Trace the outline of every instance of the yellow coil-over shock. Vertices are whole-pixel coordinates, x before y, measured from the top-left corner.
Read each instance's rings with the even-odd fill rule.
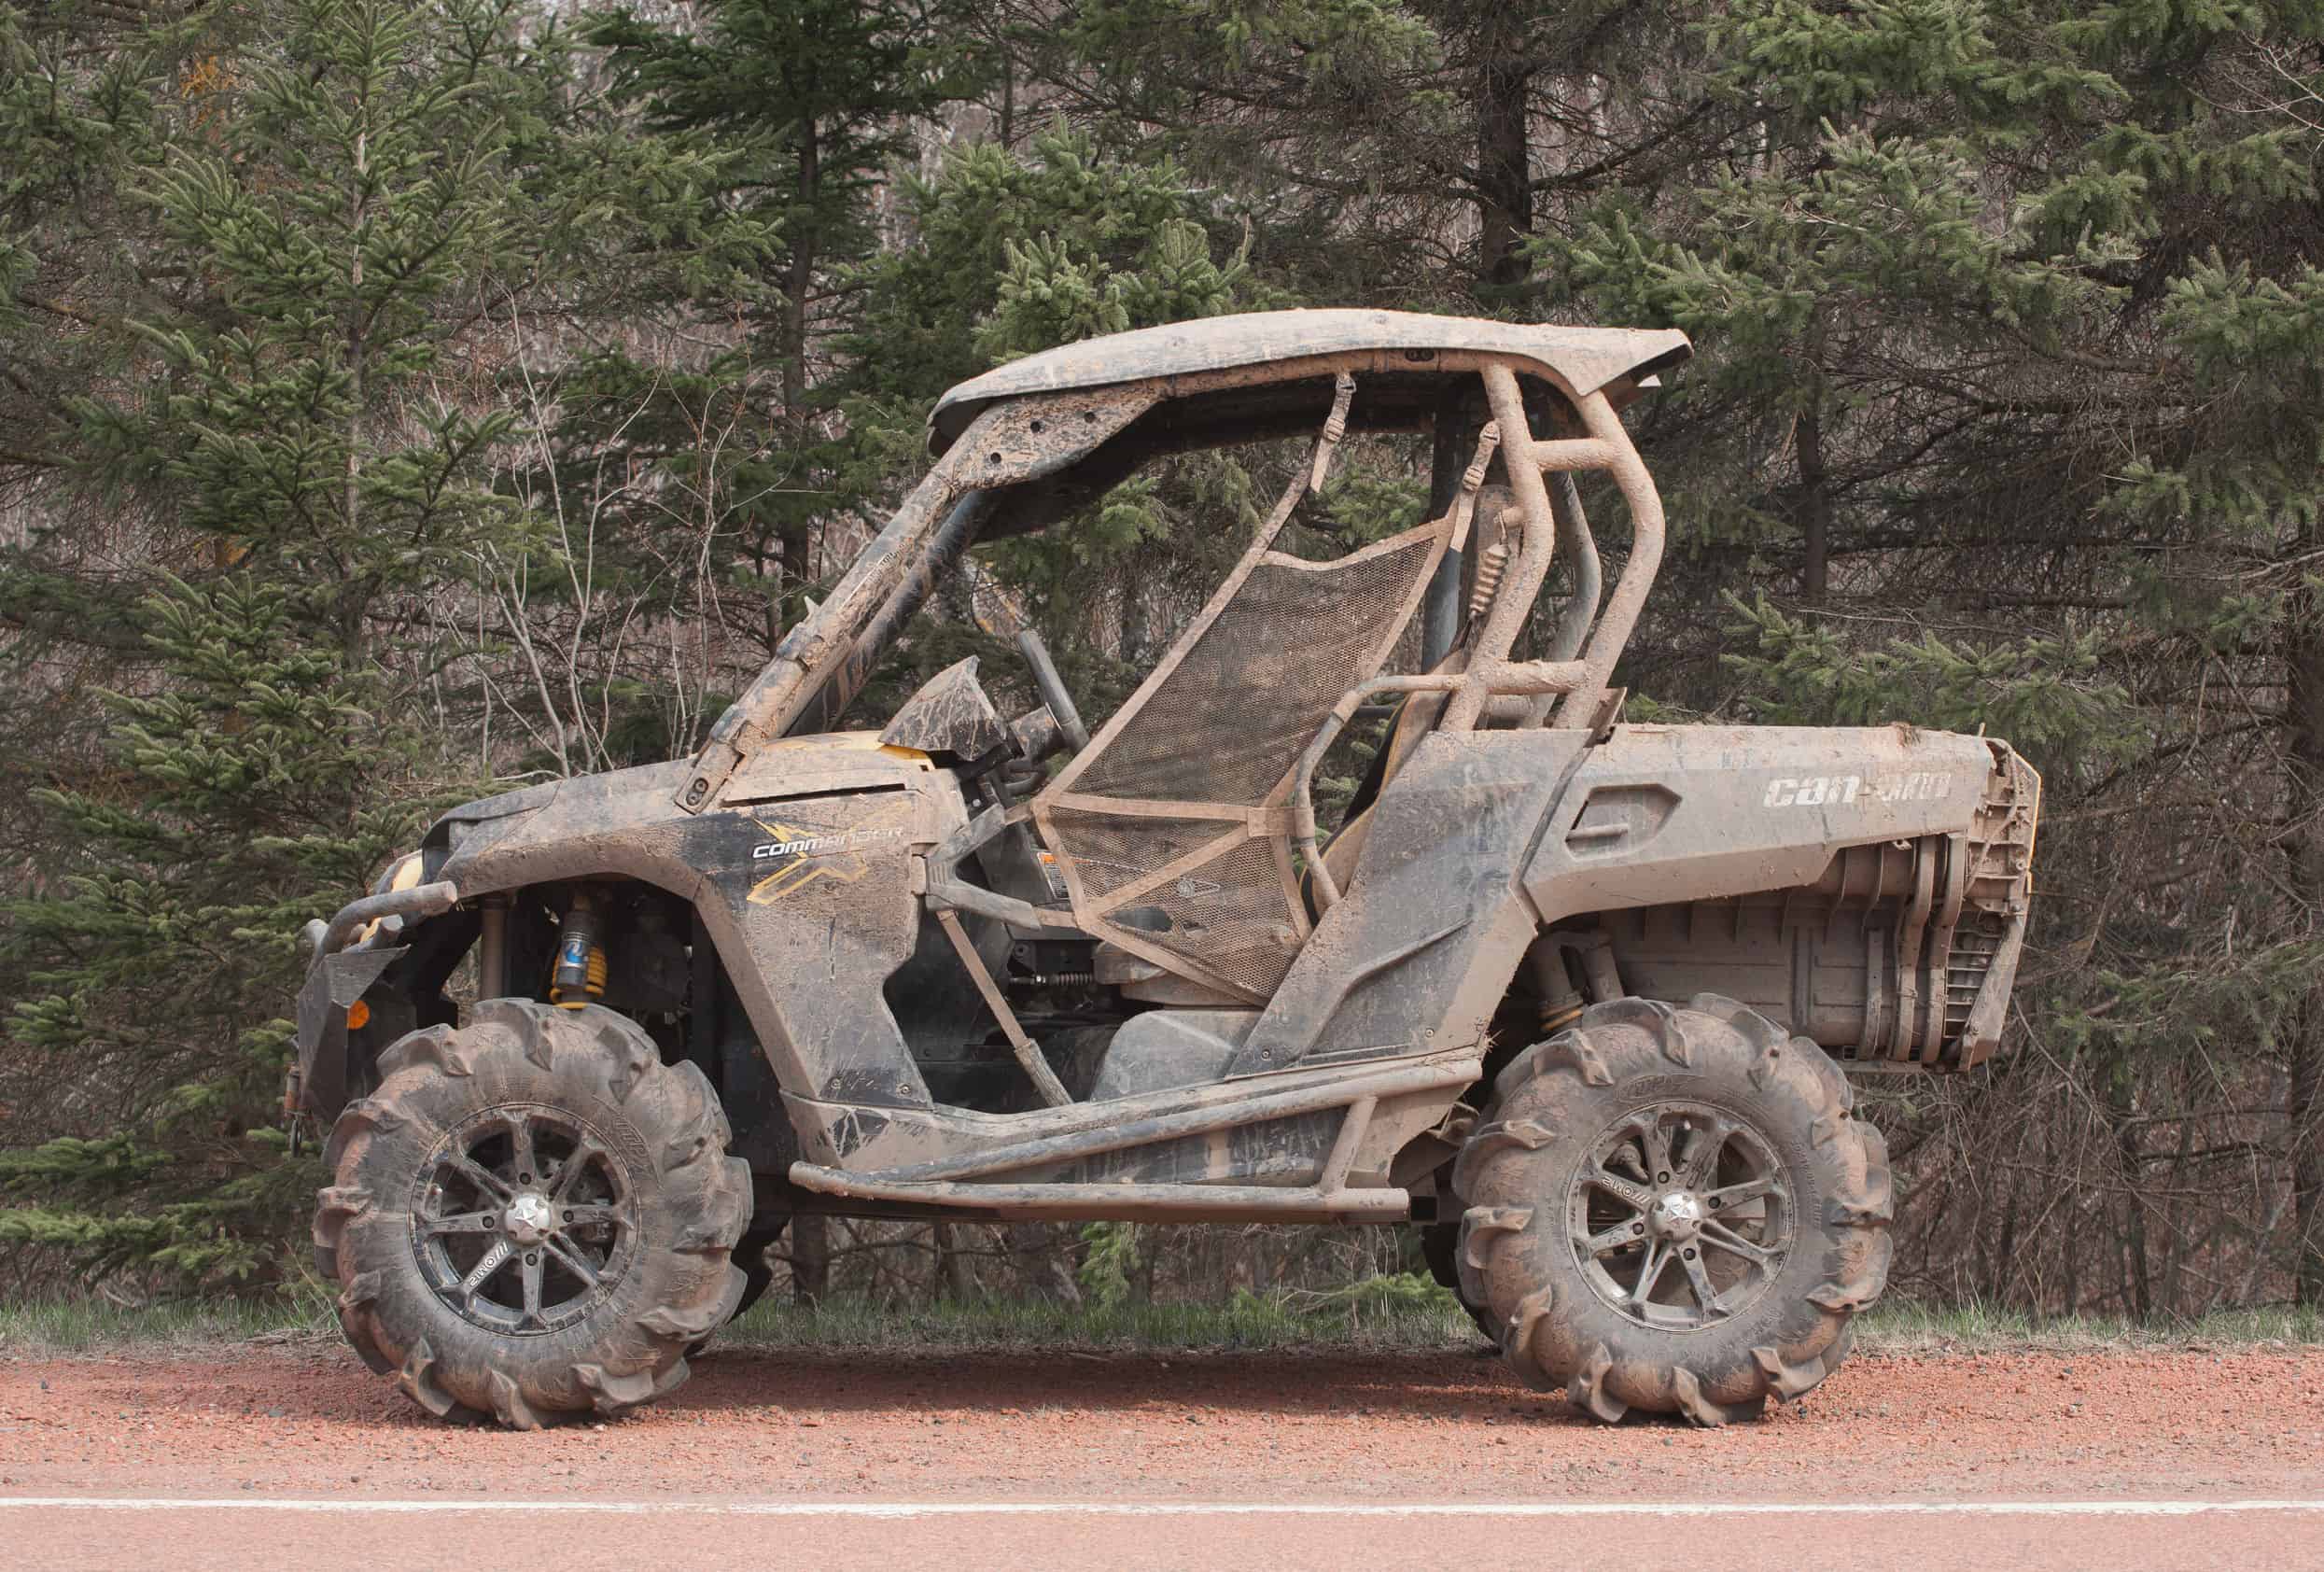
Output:
[[[1542,1008],[1537,1028],[1547,1035],[1553,1035],[1580,1016],[1584,1009],[1583,1004],[1577,1000],[1568,1005]]]
[[[602,919],[586,891],[575,895],[560,929],[556,959],[549,1000],[562,1008],[578,1009],[604,995],[609,965],[602,940]]]

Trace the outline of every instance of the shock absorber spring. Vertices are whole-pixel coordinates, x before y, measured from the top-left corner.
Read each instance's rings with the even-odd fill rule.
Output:
[[[1476,569],[1468,611],[1470,618],[1481,618],[1492,603],[1506,568],[1509,553],[1505,540],[1497,540],[1481,554]]]
[[[550,994],[551,1002],[563,1008],[577,1009],[604,995],[609,966],[602,940],[602,917],[587,891],[575,893],[559,932],[558,945]]]

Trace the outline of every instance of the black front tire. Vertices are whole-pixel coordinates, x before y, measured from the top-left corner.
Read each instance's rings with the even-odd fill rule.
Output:
[[[334,1183],[320,1194],[314,1232],[318,1270],[340,1287],[339,1316],[349,1341],[371,1367],[439,1418],[491,1418],[523,1430],[574,1414],[616,1415],[671,1393],[687,1378],[686,1353],[732,1314],[747,1285],[732,1256],[749,1221],[753,1196],[747,1164],[726,1155],[732,1131],[715,1095],[696,1067],[663,1064],[651,1041],[630,1020],[598,1006],[570,1010],[504,998],[477,1005],[466,1028],[434,1027],[405,1036],[382,1054],[379,1089],[343,1111],[325,1154]]]
[[[1497,1348],[1502,1341],[1502,1328],[1488,1308],[1470,1298],[1462,1281],[1458,1264],[1461,1227],[1459,1221],[1424,1224],[1419,1229],[1421,1255],[1433,1280],[1451,1293],[1482,1335]],[[1450,1198],[1448,1177],[1440,1183],[1439,1194]]]

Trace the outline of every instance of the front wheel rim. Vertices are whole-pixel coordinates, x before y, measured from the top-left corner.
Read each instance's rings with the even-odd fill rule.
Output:
[[[1606,1126],[1572,1180],[1567,1201],[1567,1232],[1576,1265],[1599,1298],[1634,1324],[1664,1330],[1695,1331],[1725,1323],[1757,1300],[1782,1271],[1796,1238],[1797,1208],[1789,1179],[1772,1144],[1745,1118],[1729,1110],[1688,1101],[1668,1101],[1633,1110]]]
[[[637,1247],[637,1197],[627,1170],[612,1144],[577,1117],[553,1106],[530,1103],[497,1106],[471,1116],[441,1139],[421,1168],[411,1208],[413,1249],[422,1275],[440,1300],[468,1322],[490,1332],[521,1336],[553,1333],[586,1316],[628,1273]]]

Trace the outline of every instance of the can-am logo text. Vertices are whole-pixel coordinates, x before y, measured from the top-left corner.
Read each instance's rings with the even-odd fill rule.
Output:
[[[1941,800],[1950,794],[1953,778],[1950,773],[1915,772],[1866,779],[1856,776],[1779,778],[1769,780],[1761,804],[1764,807],[1848,806],[1866,798],[1882,804]]]

